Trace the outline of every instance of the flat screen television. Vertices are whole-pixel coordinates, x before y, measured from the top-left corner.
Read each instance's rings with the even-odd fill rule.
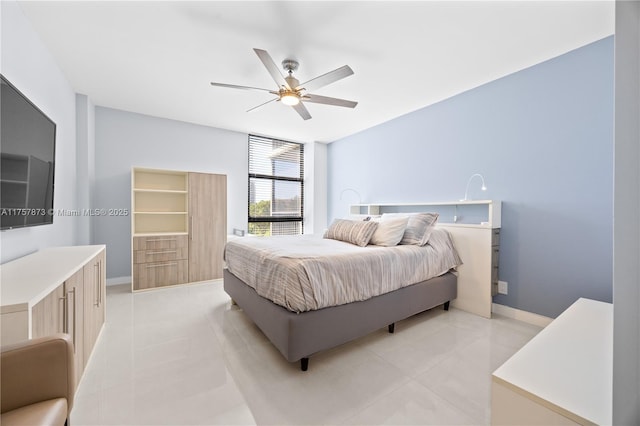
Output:
[[[0,229],[4,230],[8,229],[40,225],[51,224],[55,215],[53,206],[56,124],[28,99],[2,75],[1,79],[0,106]]]

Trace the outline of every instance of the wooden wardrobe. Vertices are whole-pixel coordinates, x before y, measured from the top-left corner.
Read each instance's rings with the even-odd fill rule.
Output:
[[[132,290],[136,291],[222,278],[223,252],[226,241],[226,198],[226,175],[139,168],[133,168],[132,173]]]

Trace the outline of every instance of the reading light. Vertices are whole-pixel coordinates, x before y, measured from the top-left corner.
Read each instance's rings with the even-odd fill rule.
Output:
[[[284,105],[293,106],[299,104],[300,100],[298,96],[294,93],[292,92],[288,92],[284,94],[283,94],[280,99]]]
[[[482,182],[481,190],[484,191],[488,190],[486,188],[484,179],[482,175],[476,173],[471,176],[468,181],[465,192],[464,199],[463,199],[459,201],[468,201],[467,195],[468,193],[469,186],[474,177],[476,177],[476,176],[480,178]]]

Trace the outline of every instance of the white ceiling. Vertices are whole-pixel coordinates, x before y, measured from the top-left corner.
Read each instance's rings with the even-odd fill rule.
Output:
[[[330,142],[447,98],[613,34],[615,4],[611,1],[493,1],[418,1],[339,1],[255,2],[187,1],[99,2],[20,1],[21,6],[77,93],[88,94],[93,104],[232,130],[306,142],[313,141]],[[359,101],[356,109],[306,104],[313,118],[304,122],[290,107],[274,102],[247,114],[246,110],[273,97],[267,93],[212,87],[210,81],[274,89],[275,84],[252,49],[266,49],[278,65],[287,57],[301,62],[296,75],[303,82],[348,63],[356,74],[313,92],[318,94]]]

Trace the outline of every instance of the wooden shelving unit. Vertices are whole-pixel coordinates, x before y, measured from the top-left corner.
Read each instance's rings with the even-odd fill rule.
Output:
[[[226,240],[226,175],[139,168],[133,168],[132,173],[132,290],[136,291],[221,278],[223,265],[223,251]]]
[[[188,234],[188,174],[183,172],[135,168],[132,175],[132,224],[133,236],[147,236],[167,234]]]

